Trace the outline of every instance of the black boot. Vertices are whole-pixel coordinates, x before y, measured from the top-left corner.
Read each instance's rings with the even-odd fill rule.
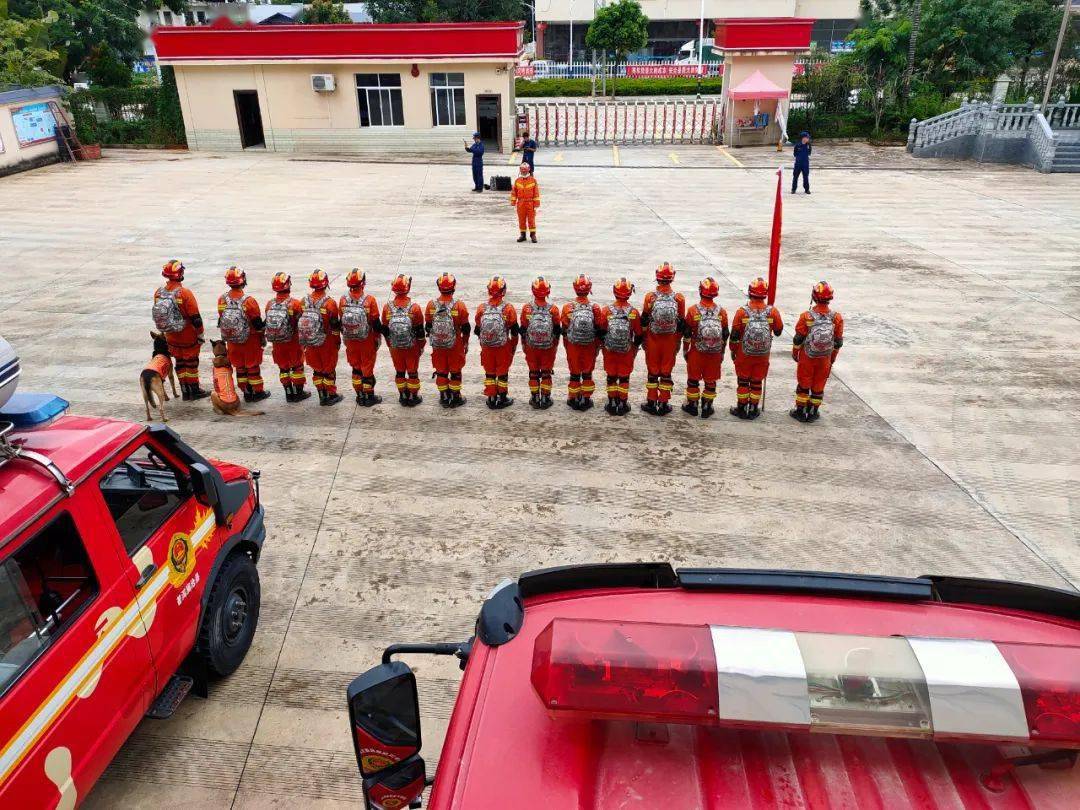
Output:
[[[672,410],[671,406],[669,402],[664,401],[662,402],[658,402],[656,409],[656,415],[660,416],[664,416],[670,413]]]
[[[253,397],[253,393],[251,389],[245,388],[242,395],[244,403],[251,403],[254,401]]]
[[[701,405],[700,416],[704,419],[710,418],[714,413],[714,406],[711,400],[706,400]]]
[[[409,395],[409,406],[414,407],[422,403],[423,399],[421,395],[416,391],[412,391]]]
[[[741,419],[747,419],[747,404],[741,402],[730,408],[729,413]]]
[[[789,411],[789,416],[801,422],[806,422],[807,420],[806,406],[796,406]]]
[[[343,401],[343,396],[337,392],[333,394],[326,394],[324,401],[319,404],[327,406],[333,406]]]
[[[529,405],[535,409],[539,408],[540,402],[540,397],[538,393],[531,393],[529,400]]]
[[[540,409],[545,410],[553,406],[553,401],[550,394],[543,393],[540,397],[540,403],[539,405]]]
[[[519,238],[515,241],[522,243],[526,242],[526,232],[521,230]]]
[[[285,401],[288,403],[292,403],[296,401],[295,396],[295,390],[293,386],[289,385],[285,385],[283,388],[285,396]]]
[[[621,399],[617,401],[616,410],[616,414],[620,416],[624,416],[630,413],[631,409],[627,400],[625,399]]]
[[[568,397],[567,402],[568,407],[576,411],[580,410],[580,397],[575,396],[573,397]]]
[[[535,232],[532,232],[530,236],[532,244],[533,243],[537,243],[538,241],[537,236]]]
[[[760,410],[759,405],[755,403],[752,403],[748,405],[746,416],[747,420],[753,420],[757,418],[760,414]]]
[[[697,416],[699,412],[698,405],[696,401],[687,400],[682,406],[683,411],[693,416]]]
[[[808,410],[806,415],[806,419],[807,423],[816,421],[819,417],[819,405],[813,405],[808,407]]]
[[[401,389],[399,392],[399,404],[407,407],[409,404],[409,395],[405,389]]]
[[[373,391],[365,393],[362,405],[365,407],[372,407],[382,403],[382,397],[376,394]]]
[[[613,398],[609,397],[604,409],[609,415],[617,415],[618,410],[618,406],[617,401]]]
[[[657,411],[656,406],[657,404],[655,400],[647,400],[640,404],[640,409],[643,411],[652,415],[656,415]]]
[[[293,402],[301,402],[311,397],[311,392],[301,387],[298,386],[294,388]]]
[[[578,410],[582,411],[586,411],[592,408],[594,405],[593,401],[591,397],[581,397]]]
[[[251,394],[251,402],[258,402],[262,401],[271,397],[271,392],[264,390],[255,392],[254,390]]]
[[[497,405],[497,396],[487,396],[487,407],[492,410],[496,409]]]
[[[364,406],[365,402],[365,394],[360,391],[356,391],[355,398],[356,404],[360,406]]]
[[[463,397],[459,391],[451,391],[448,406],[452,409],[460,407],[466,404],[466,398]]]
[[[507,393],[501,392],[497,395],[496,408],[501,409],[511,406],[514,401],[512,397],[509,397]]]
[[[321,388],[317,390],[319,402],[320,405],[326,405],[327,395],[326,390]]]

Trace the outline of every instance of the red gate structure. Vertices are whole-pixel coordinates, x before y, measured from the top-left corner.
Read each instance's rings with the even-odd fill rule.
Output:
[[[655,144],[720,144],[722,118],[719,97],[613,100],[554,100],[517,102],[517,113],[525,117],[529,131],[540,145],[549,146]]]

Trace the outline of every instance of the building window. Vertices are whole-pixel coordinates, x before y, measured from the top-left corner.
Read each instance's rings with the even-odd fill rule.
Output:
[[[188,494],[188,481],[149,447],[145,446],[135,452],[100,480],[100,489],[120,536],[129,555],[134,554],[169,518],[186,499]]]
[[[433,126],[464,126],[466,122],[465,107],[464,73],[431,73],[430,77],[432,120]]]
[[[400,74],[356,74],[356,80],[361,127],[384,127],[404,125]]]
[[[163,24],[167,26],[173,26],[173,15],[171,11],[163,11],[160,13],[161,19]]]
[[[184,13],[185,26],[195,26],[195,20],[194,13],[189,11]]]
[[[196,11],[196,18],[199,25],[205,25],[207,20],[205,11]]]
[[[65,511],[0,565],[0,695],[4,692],[33,662],[50,645],[71,626],[74,620],[99,592],[98,584],[80,536],[70,515]]]

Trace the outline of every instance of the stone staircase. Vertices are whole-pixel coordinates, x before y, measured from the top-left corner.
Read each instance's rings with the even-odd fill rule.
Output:
[[[1053,160],[1051,171],[1065,173],[1080,173],[1080,135],[1067,139],[1063,137],[1058,141]]]

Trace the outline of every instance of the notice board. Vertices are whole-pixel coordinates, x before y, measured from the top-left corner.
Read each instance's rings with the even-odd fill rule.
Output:
[[[20,145],[24,147],[54,139],[56,122],[47,102],[34,104],[11,108],[11,115],[15,131]]]

